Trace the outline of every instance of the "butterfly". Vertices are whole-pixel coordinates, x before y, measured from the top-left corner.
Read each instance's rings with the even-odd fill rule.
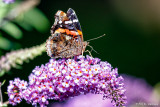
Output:
[[[68,58],[79,55],[83,54],[84,50],[85,52],[86,46],[90,43],[88,42],[83,40],[83,35],[81,27],[79,21],[75,12],[73,9],[69,8],[66,14],[65,12],[64,12],[60,10],[55,14],[55,21],[52,27],[51,28],[51,36],[47,39],[46,44],[46,49],[48,56],[52,57],[53,58]]]

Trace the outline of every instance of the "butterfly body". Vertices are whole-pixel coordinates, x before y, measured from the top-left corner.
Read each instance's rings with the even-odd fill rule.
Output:
[[[57,13],[55,15],[55,21],[52,27],[51,28],[51,35],[47,41],[46,42],[47,53],[50,57],[55,58],[69,58],[77,55],[81,55],[85,50],[85,49],[89,42],[83,41],[83,36],[79,21],[73,9],[69,8],[71,9],[68,9],[67,14],[62,11],[57,11]]]

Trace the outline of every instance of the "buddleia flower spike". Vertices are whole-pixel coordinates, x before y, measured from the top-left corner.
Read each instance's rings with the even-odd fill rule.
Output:
[[[16,78],[15,80],[11,81],[8,87],[8,92],[9,100],[10,104],[15,105],[23,100],[21,99],[23,99],[35,106],[40,105],[43,107],[47,106],[49,104],[49,100],[53,99],[54,100],[62,101],[72,97],[77,96],[82,94],[86,94],[90,93],[95,94],[101,94],[103,99],[105,100],[106,98],[111,100],[112,104],[117,107],[121,107],[125,105],[126,103],[125,89],[123,81],[123,77],[118,75],[118,70],[117,68],[113,69],[111,65],[107,62],[102,61],[101,62],[99,58],[95,58],[88,56],[85,57],[80,55],[76,58],[72,59],[60,59],[58,60],[54,59],[50,59],[50,61],[44,65],[38,66],[35,67],[29,77],[29,82]]]

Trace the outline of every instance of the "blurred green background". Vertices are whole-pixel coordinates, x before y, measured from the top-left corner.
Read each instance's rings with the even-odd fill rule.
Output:
[[[117,67],[120,74],[125,74],[132,75],[137,77],[144,78],[149,84],[153,86],[160,81],[159,77],[160,73],[159,66],[160,68],[160,1],[156,0],[108,0],[45,0],[41,0],[40,4],[36,7],[41,11],[43,17],[44,16],[49,20],[45,23],[41,21],[38,22],[40,27],[41,26],[45,25],[44,31],[35,29],[36,27],[31,30],[27,30],[22,27],[14,22],[15,25],[19,26],[19,29],[23,32],[23,36],[19,39],[15,39],[5,32],[1,30],[1,34],[6,38],[12,42],[12,47],[7,50],[1,48],[0,55],[3,55],[11,50],[29,47],[40,44],[46,41],[50,35],[50,28],[54,21],[54,15],[59,9],[65,12],[70,8],[74,9],[77,15],[81,25],[83,31],[84,41],[90,39],[106,34],[106,36],[102,38],[89,42],[99,54],[92,52],[92,55],[99,58],[104,61],[111,63],[114,68]],[[20,78],[28,81],[28,77],[31,72],[35,67],[48,62],[49,58],[45,52],[43,55],[36,58],[28,63],[23,64],[22,69],[19,70],[15,69],[11,69],[11,72],[9,74],[5,74],[1,79],[2,80],[6,79],[7,81],[4,87],[2,87],[2,90],[5,90],[9,80],[12,80],[16,77],[20,77]],[[32,16],[34,20],[41,18],[39,17],[34,18],[34,11],[30,16],[30,20],[32,24]],[[3,97],[5,101],[8,99],[7,95]],[[22,103],[17,106],[23,106],[27,103]],[[89,51],[90,49],[88,46],[87,48]]]

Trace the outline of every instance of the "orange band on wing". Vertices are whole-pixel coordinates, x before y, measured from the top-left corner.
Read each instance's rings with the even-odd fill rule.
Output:
[[[73,35],[73,37],[77,35],[75,31],[70,31],[70,35]]]
[[[82,32],[79,30],[77,30],[80,36],[81,35],[82,37]]]
[[[78,35],[79,33],[80,36],[82,36],[82,32],[79,30],[78,29],[78,34],[77,33],[76,31],[70,31],[69,29],[65,29],[59,28],[54,32],[57,33],[66,33],[68,35],[72,35],[75,39]]]
[[[77,35],[78,34],[74,31],[70,31],[67,29],[65,29],[66,34],[68,35],[72,35],[73,37]]]
[[[67,29],[65,29],[66,34],[69,35],[70,33],[71,32]]]
[[[65,33],[65,29],[59,28],[54,32],[59,33]]]

